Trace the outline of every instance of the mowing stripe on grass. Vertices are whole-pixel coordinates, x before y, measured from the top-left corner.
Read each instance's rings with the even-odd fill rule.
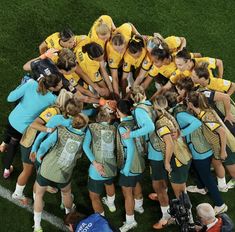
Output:
[[[56,227],[63,231],[68,231],[68,230],[61,219],[47,212],[48,211],[43,211],[42,215],[42,219],[50,223]],[[27,206],[23,206],[16,200],[12,199],[11,195],[13,194],[7,189],[0,185],[0,197],[4,198],[18,206],[25,209],[33,214],[33,206],[31,204]]]

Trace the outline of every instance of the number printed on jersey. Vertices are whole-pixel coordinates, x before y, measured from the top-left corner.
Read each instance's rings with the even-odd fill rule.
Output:
[[[77,141],[73,140],[70,138],[68,138],[61,154],[58,160],[58,164],[62,167],[68,167],[74,162],[75,156],[79,149],[81,143]]]

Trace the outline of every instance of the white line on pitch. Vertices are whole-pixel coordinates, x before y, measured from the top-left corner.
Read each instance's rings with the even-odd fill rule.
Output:
[[[50,223],[56,227],[63,231],[68,231],[68,230],[61,219],[51,214],[44,210],[42,214],[42,219]],[[16,200],[12,199],[11,195],[13,194],[7,189],[0,185],[0,195],[3,199],[4,198],[18,206],[25,209],[33,214],[33,209],[32,205],[24,206],[23,206]]]

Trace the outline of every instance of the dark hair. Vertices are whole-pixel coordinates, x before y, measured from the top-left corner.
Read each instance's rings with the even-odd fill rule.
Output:
[[[207,81],[210,77],[210,74],[208,69],[208,65],[210,65],[206,62],[202,62],[198,64],[196,64],[196,65],[194,69],[194,70],[196,74],[199,78],[205,78]]]
[[[60,39],[64,42],[66,42],[74,36],[74,34],[71,29],[67,28],[66,28],[62,30],[59,34]]]
[[[90,42],[92,43],[89,43],[83,46],[82,48],[82,52],[84,53],[88,53],[88,55],[92,58],[97,58],[103,55],[104,53],[104,51],[102,47],[100,47],[102,46],[94,42]]]
[[[176,58],[181,58],[185,60],[185,61],[190,60],[191,60],[191,56],[189,52],[188,52],[186,48],[184,48],[176,54]]]
[[[119,46],[123,45],[125,43],[125,39],[123,35],[121,33],[117,33],[114,35],[113,36],[111,40],[114,45]]]
[[[52,87],[56,87],[61,80],[61,76],[59,75],[52,74],[48,76],[43,76],[39,79],[38,83],[38,87],[37,91],[43,95],[45,95],[48,91],[48,89]]]
[[[128,47],[130,52],[133,54],[134,54],[141,51],[145,46],[143,38],[139,35],[133,35],[129,42],[129,43]]]
[[[194,89],[194,84],[191,78],[186,76],[182,76],[184,77],[178,79],[176,83],[177,88],[179,88],[181,90],[186,90],[186,92],[188,92]]]
[[[67,225],[71,224],[73,227],[73,228],[75,232],[76,226],[80,221],[86,217],[85,215],[75,211],[76,212],[72,212],[66,215],[64,219],[64,224]]]
[[[68,72],[69,71],[76,66],[76,57],[74,53],[69,49],[68,48],[64,48],[59,52],[59,56],[58,59],[57,64],[56,64],[58,68],[64,70]]]
[[[170,58],[170,53],[168,49],[161,49],[157,47],[154,47],[151,52],[151,55],[158,59],[162,61],[163,60],[167,58],[167,59]]]
[[[130,101],[122,99],[117,102],[117,107],[120,112],[126,115],[131,115],[131,111],[132,105],[130,102]]]
[[[208,101],[204,94],[200,93],[201,92],[192,91],[188,93],[188,101],[192,103],[194,106],[195,107],[199,108],[203,110],[206,110],[210,108]]]
[[[172,108],[177,104],[177,98],[178,94],[176,92],[172,91],[168,91],[163,95],[166,97],[168,104],[169,107]]]

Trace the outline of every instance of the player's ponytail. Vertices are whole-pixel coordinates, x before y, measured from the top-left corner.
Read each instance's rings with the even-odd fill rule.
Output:
[[[38,87],[37,91],[41,94],[44,95],[48,92],[49,88],[56,87],[59,83],[61,80],[61,76],[59,75],[52,74],[49,76],[42,76],[38,78]]]
[[[129,42],[129,44],[128,48],[130,52],[130,53],[134,54],[138,52],[141,52],[142,48],[146,47],[145,46],[143,38],[139,35],[133,35]]]

